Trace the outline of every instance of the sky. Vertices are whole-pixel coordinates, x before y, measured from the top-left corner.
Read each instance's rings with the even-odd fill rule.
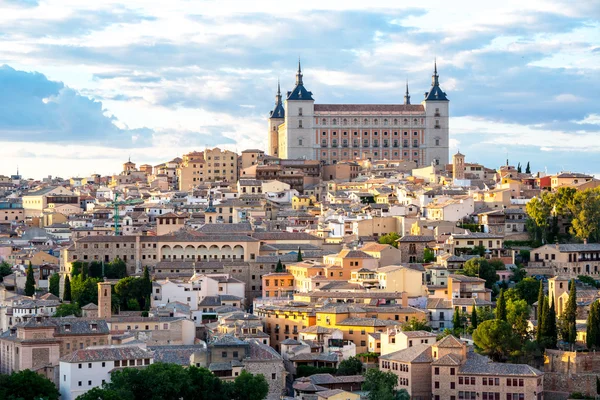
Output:
[[[267,113],[272,109],[278,78],[284,92],[293,88],[298,57],[302,59],[305,86],[312,92],[317,103],[402,103],[405,81],[409,81],[412,104],[420,102],[430,85],[434,58],[437,62],[441,86],[450,99],[450,153],[460,150],[468,160],[495,168],[509,160],[512,165],[531,163],[532,171],[600,173],[600,0],[567,1],[507,0],[500,2],[462,1],[310,1],[204,1],[174,0],[84,1],[0,0],[0,174],[14,174],[18,168],[23,177],[38,179],[49,175],[69,177],[119,173],[128,158],[137,163],[159,164],[191,151],[217,146],[238,151],[249,148],[267,149]]]

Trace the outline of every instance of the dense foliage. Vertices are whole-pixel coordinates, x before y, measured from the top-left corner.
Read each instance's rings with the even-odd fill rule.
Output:
[[[30,261],[29,263],[26,274],[25,293],[26,296],[32,296],[35,292],[35,280],[32,265]]]
[[[395,232],[391,232],[391,233],[384,235],[379,238],[379,243],[382,244],[387,244],[392,245],[392,246],[397,248],[398,244],[397,240],[401,238],[400,237],[399,234]]]
[[[186,368],[177,364],[155,363],[144,369],[127,368],[113,373],[111,377],[111,382],[104,384],[102,388],[93,389],[78,397],[77,400],[114,400],[118,399],[129,400],[257,400],[262,400],[267,396],[269,387],[264,375],[254,375],[244,370],[234,381],[223,381],[205,368],[198,368],[193,366]]]
[[[37,400],[41,399],[48,400],[59,400],[59,393],[53,382],[42,376],[28,369],[22,371],[14,373],[10,375],[0,375],[0,399],[7,400]]]
[[[0,282],[2,282],[4,277],[8,275],[12,274],[12,270],[10,264],[4,261],[0,262]]]
[[[78,303],[63,303],[58,306],[55,315],[54,313],[54,317],[64,317],[74,315],[72,316],[80,317],[82,313],[82,312],[81,308],[76,304]]]
[[[383,372],[378,369],[372,368],[364,372],[365,381],[362,387],[363,390],[369,392],[367,396],[368,400],[395,400],[398,393],[395,389],[398,381],[398,376],[391,372]]]
[[[356,375],[361,373],[363,367],[362,363],[358,357],[349,357],[348,359],[344,360],[339,363],[337,371],[337,375]]]

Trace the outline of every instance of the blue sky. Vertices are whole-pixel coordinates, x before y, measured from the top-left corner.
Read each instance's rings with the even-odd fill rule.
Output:
[[[0,174],[14,174],[17,164],[24,176],[38,178],[50,174],[66,177],[116,173],[129,155],[134,162],[156,164],[195,149],[216,145],[233,150],[266,147],[266,117],[273,104],[277,78],[285,91],[293,86],[297,57],[302,57],[305,84],[319,103],[402,103],[405,79],[409,80],[413,103],[420,101],[430,85],[433,59],[437,58],[441,84],[451,100],[451,152],[459,149],[471,161],[495,167],[509,159],[513,163],[530,161],[534,170],[553,172],[569,170],[600,174],[600,1],[506,1],[489,4],[479,1],[376,1],[369,5],[355,0],[323,2],[239,1],[132,0],[127,2],[0,0]]]

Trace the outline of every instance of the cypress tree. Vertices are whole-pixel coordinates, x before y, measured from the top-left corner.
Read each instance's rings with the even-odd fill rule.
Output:
[[[63,300],[65,301],[69,301],[69,303],[72,299],[71,292],[71,288],[70,279],[68,275],[67,275],[65,279],[64,286]]]
[[[300,247],[298,247],[297,262],[302,262],[303,260],[302,252],[301,251]]]
[[[458,307],[455,310],[452,321],[453,323],[453,329],[456,330],[461,330],[462,332],[462,323],[460,311]]]
[[[558,334],[556,316],[556,311],[553,299],[550,299],[550,306],[547,313],[545,317],[546,323],[546,333],[548,340],[547,347],[552,348],[556,348],[557,343],[558,339]]]
[[[590,309],[587,320],[586,337],[586,344],[588,349],[592,349],[598,347],[598,333],[598,322],[599,324],[598,315],[598,301],[595,301],[590,307]]]
[[[496,309],[496,319],[504,321],[508,320],[507,319],[506,300],[504,294],[504,289],[501,289],[499,296],[497,300]]]
[[[473,329],[476,329],[478,325],[477,316],[477,307],[475,306],[473,306],[473,310],[471,316],[471,325]]]
[[[284,272],[283,265],[280,259],[279,259],[276,267],[275,272]]]
[[[576,329],[576,315],[577,311],[576,296],[576,290],[575,281],[573,278],[571,282],[568,300],[566,306],[564,314],[564,329],[562,335],[564,340],[571,344],[575,343],[577,334]]]
[[[544,315],[543,315],[545,299],[543,288],[543,284],[540,283],[539,294],[538,292],[537,319],[537,324],[536,341],[541,342],[542,335],[543,331],[542,326],[544,319]]]
[[[531,172],[530,166],[530,162],[528,161],[527,163],[525,172],[528,174],[532,173]]]
[[[550,314],[549,307],[549,302],[545,296],[543,302],[543,307],[540,314],[542,318],[538,320],[538,336],[535,337],[538,339],[538,342],[541,343],[548,337],[550,317],[549,312]]]
[[[150,307],[151,301],[152,288],[152,284],[147,265],[145,268],[144,266],[143,278],[144,302],[145,302],[144,307],[144,309],[148,311]]]
[[[29,263],[26,275],[25,291],[25,295],[28,296],[32,296],[35,292],[35,280],[32,265],[30,261]]]

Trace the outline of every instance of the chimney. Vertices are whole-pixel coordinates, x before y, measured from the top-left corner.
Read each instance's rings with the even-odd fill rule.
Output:
[[[588,244],[588,241],[586,237],[583,241],[583,244],[586,245]]]

